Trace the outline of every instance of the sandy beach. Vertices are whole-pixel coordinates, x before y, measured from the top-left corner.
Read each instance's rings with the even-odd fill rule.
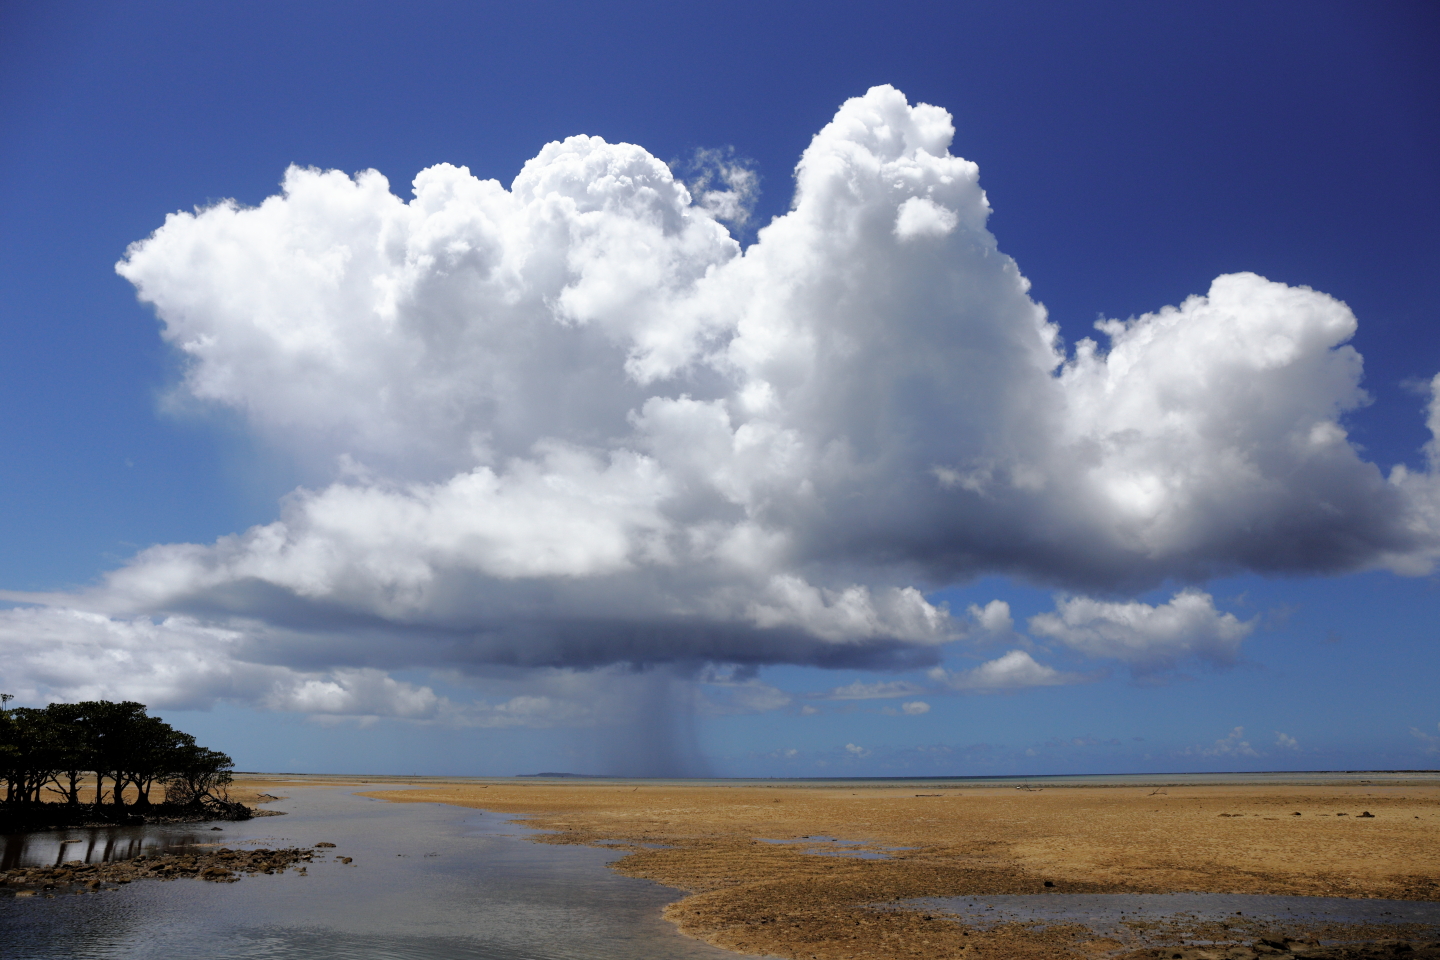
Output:
[[[514,814],[549,832],[540,842],[615,845],[629,852],[613,869],[676,887],[687,894],[665,912],[686,934],[741,953],[801,957],[1027,957],[1112,954],[1122,946],[1061,925],[1040,931],[1014,924],[983,932],[917,912],[873,907],[915,897],[1058,892],[1213,892],[1440,901],[1440,786],[1432,781],[1331,785],[1289,784],[1144,787],[1072,786],[1031,789],[901,784],[696,784],[507,780],[450,782],[398,778],[316,778],[315,783],[406,783],[414,788],[374,794],[390,802],[439,802]],[[244,779],[234,794],[247,801],[303,787],[301,779]],[[881,859],[813,855],[836,847],[832,837],[886,857]]]

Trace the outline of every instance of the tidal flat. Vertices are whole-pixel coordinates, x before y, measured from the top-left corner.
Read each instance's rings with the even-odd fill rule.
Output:
[[[950,957],[1295,958],[1440,957],[1440,774],[1326,775],[1150,778],[1037,778],[1031,781],[664,781],[272,776],[238,778],[235,797],[288,815],[223,826],[208,845],[203,832],[169,828],[186,857],[205,847],[314,849],[307,873],[248,874],[233,883],[143,879],[114,891],[0,897],[0,937],[7,958],[188,956],[294,958],[333,956],[514,960],[758,956],[832,958]],[[136,850],[135,844],[65,844],[68,834],[8,837],[12,862],[54,867],[77,851]]]
[[[1152,778],[1038,778],[1033,781],[628,782],[506,780],[426,784],[384,794],[390,802],[453,803],[526,818],[526,824],[548,832],[536,840],[556,845],[595,845],[627,852],[611,869],[681,889],[688,895],[664,908],[664,916],[691,937],[740,953],[815,958],[1141,956],[1332,956],[1440,955],[1440,913],[1335,912],[1334,903],[1385,900],[1431,905],[1440,900],[1440,774],[1329,774]],[[1009,922],[988,922],[923,900],[975,896],[1155,895],[1176,893],[1327,898],[1333,910],[1322,916],[1274,910],[1212,922],[1178,909],[1172,918],[1137,915],[1122,923],[1086,924],[1060,908],[1050,921],[1032,912]]]

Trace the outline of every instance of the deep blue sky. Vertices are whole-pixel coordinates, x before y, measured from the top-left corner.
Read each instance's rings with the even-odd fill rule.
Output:
[[[725,3],[75,3],[55,0],[0,9],[0,445],[0,588],[44,591],[87,583],[150,543],[209,540],[275,518],[277,498],[309,477],[217,415],[170,414],[160,403],[177,370],[150,313],[112,268],[129,244],[155,231],[167,213],[230,197],[251,205],[274,193],[287,164],[383,172],[402,197],[419,169],[445,160],[507,183],[543,143],[580,132],[639,144],[663,159],[683,160],[701,147],[732,147],[761,173],[760,224],[789,206],[794,161],[843,100],[884,82],[955,115],[954,153],[976,161],[995,213],[989,225],[1072,342],[1100,315],[1124,318],[1203,292],[1215,275],[1240,269],[1331,293],[1355,310],[1372,404],[1351,417],[1352,435],[1377,464],[1419,463],[1426,432],[1414,383],[1440,372],[1440,111],[1440,16],[1434,3]],[[1171,752],[1218,739],[1240,724],[1327,745],[1315,766],[1423,765],[1409,726],[1437,733],[1434,580],[1368,575],[1331,581],[1238,581],[1211,587],[1275,614],[1241,667],[1153,689],[1124,681],[999,697],[956,697],[903,730],[871,713],[832,717],[822,734],[797,719],[785,745],[822,752],[845,744],[1007,744],[1012,754],[1056,738],[1163,739]],[[441,756],[440,733],[336,730],[234,708],[255,731],[232,749],[249,766],[362,762],[379,742],[396,755]],[[762,771],[772,718],[717,720],[702,736],[722,772]],[[1133,750],[1116,760],[1057,758],[1015,772],[1144,766]],[[532,732],[495,742],[468,740],[477,756],[533,756]],[[298,731],[293,759],[260,746],[276,724]],[[1253,708],[1281,688],[1283,709]],[[848,680],[789,677],[799,688]],[[957,606],[988,597],[962,585]],[[1034,612],[1049,606],[1049,592],[1034,591]]]

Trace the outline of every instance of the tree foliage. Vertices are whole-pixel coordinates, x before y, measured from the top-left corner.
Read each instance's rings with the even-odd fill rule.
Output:
[[[46,802],[46,790],[59,795],[58,803],[80,806],[82,785],[93,778],[95,808],[144,810],[152,806],[151,790],[157,783],[164,787],[166,804],[234,813],[227,794],[233,762],[226,754],[196,745],[195,738],[148,714],[146,706],[136,702],[87,701],[73,704],[53,703],[44,708],[3,708],[12,697],[5,694],[0,702],[0,782],[5,786],[4,804],[12,809]]]

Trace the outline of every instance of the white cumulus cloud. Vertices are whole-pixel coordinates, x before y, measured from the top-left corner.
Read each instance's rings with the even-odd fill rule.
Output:
[[[1090,657],[1120,659],[1142,673],[1170,667],[1186,657],[1196,656],[1218,663],[1234,662],[1242,640],[1254,629],[1255,621],[1239,621],[1233,614],[1217,611],[1210,594],[1187,588],[1162,605],[1154,606],[1136,601],[1110,602],[1083,597],[1061,597],[1056,612],[1032,616],[1028,624],[1033,634],[1051,638]]]
[[[881,86],[843,104],[798,160],[794,203],[742,249],[721,220],[742,221],[757,181],[728,154],[708,157],[693,190],[643,147],[581,136],[545,145],[508,186],[445,163],[422,170],[402,198],[383,175],[291,167],[278,194],[251,208],[231,202],[175,214],[116,266],[160,318],[162,337],[185,362],[177,400],[234,411],[259,436],[334,474],[332,481],[292,493],[274,521],[207,544],[163,544],[144,550],[89,591],[8,597],[56,610],[85,665],[63,668],[27,652],[9,682],[18,689],[143,691],[166,669],[192,671],[194,696],[326,705],[386,696],[399,714],[430,709],[425,694],[352,671],[602,668],[612,664],[799,663],[841,667],[927,667],[966,628],[924,592],[983,573],[1014,574],[1079,592],[1113,593],[1240,570],[1325,574],[1384,565],[1410,574],[1430,570],[1440,538],[1439,447],[1425,470],[1383,473],[1348,441],[1343,416],[1365,400],[1350,308],[1324,293],[1233,273],[1176,306],[1099,327],[1070,351],[986,226],[990,209],[974,163],[950,152],[955,130],[945,110]],[[1030,627],[1084,653],[1151,669],[1189,655],[1228,660],[1249,628],[1192,590],[1159,607],[1071,598]],[[965,690],[1071,682],[1016,650],[954,679]],[[172,623],[166,664],[129,642],[148,623]],[[324,674],[278,700],[269,691],[271,668]],[[972,617],[993,633],[1010,615],[993,603]]]
[[[999,636],[1010,635],[1014,630],[1014,622],[1009,604],[1002,600],[997,599],[989,602],[983,608],[976,604],[972,604],[967,608],[967,612],[980,628],[987,633]]]
[[[1024,650],[1012,650],[998,658],[985,662],[974,668],[962,671],[948,671],[941,667],[932,668],[929,676],[951,689],[964,692],[1008,691],[1032,687],[1055,686],[1084,682],[1089,678],[1076,674],[1062,672],[1037,661]]]

